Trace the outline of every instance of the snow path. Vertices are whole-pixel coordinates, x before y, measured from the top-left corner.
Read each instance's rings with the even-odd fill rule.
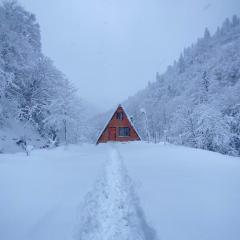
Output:
[[[80,229],[78,239],[83,240],[151,240],[158,239],[155,232],[147,223],[143,211],[140,206],[139,201],[134,190],[133,183],[128,175],[121,156],[116,145],[112,145],[109,150],[109,157],[105,163],[104,171],[102,176],[96,183],[95,188],[87,194],[81,214]]]

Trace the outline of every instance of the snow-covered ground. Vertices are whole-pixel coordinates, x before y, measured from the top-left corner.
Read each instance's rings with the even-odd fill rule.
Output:
[[[117,223],[126,229],[143,227],[143,232],[147,229],[157,233],[158,237],[163,240],[224,240],[240,240],[240,158],[235,158],[211,152],[170,145],[158,144],[132,143],[130,144],[105,144],[97,146],[91,145],[68,146],[50,150],[34,150],[28,158],[24,153],[8,154],[0,154],[0,240],[60,240],[83,239],[83,232],[89,231],[88,222],[95,226],[99,225],[98,216],[104,216],[104,224],[97,228],[116,230]],[[109,230],[106,235],[110,238]],[[137,224],[130,224],[132,220]]]

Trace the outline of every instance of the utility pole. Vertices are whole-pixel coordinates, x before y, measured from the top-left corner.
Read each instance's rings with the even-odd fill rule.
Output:
[[[146,112],[147,111],[143,108],[140,109],[140,110],[143,115],[144,115],[145,121],[145,129],[147,136],[148,144],[150,141],[150,136],[149,129],[148,120]]]

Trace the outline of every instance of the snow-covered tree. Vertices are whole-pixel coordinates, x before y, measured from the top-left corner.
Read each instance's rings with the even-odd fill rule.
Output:
[[[210,33],[208,28],[206,28],[204,34],[204,39],[206,40],[210,39]]]
[[[185,64],[184,59],[182,54],[181,54],[178,62],[179,72],[179,73],[183,73],[185,70]]]
[[[46,127],[50,127],[55,129],[55,131],[59,133],[59,137],[63,137],[65,143],[69,142],[68,136],[70,127],[76,125],[79,118],[79,116],[77,116],[81,113],[78,111],[80,103],[77,99],[76,94],[76,90],[70,83],[67,79],[63,79],[61,83],[57,86],[56,85],[57,92],[57,96],[53,99],[52,100],[48,106],[46,106],[47,110],[49,114],[44,121]]]

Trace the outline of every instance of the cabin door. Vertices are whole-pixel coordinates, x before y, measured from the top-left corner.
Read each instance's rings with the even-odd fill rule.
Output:
[[[109,136],[108,134],[109,141],[116,141],[116,127],[109,127],[108,132]]]

